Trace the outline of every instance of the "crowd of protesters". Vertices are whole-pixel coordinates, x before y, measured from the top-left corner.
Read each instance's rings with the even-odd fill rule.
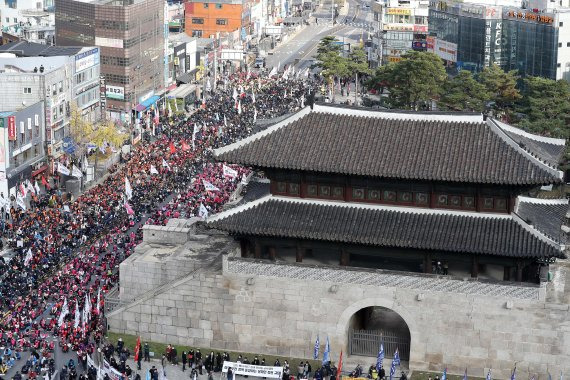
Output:
[[[272,118],[301,109],[305,98],[305,83],[300,79],[262,78],[242,72],[230,77],[193,114],[164,116],[160,132],[147,144],[141,144],[129,154],[124,165],[115,167],[107,178],[72,201],[59,189],[46,184],[46,189],[35,194],[33,202],[25,210],[17,204],[3,205],[2,214],[6,216],[2,239],[15,254],[9,259],[0,258],[0,346],[5,348],[0,354],[0,374],[22,358],[22,351],[32,352],[25,365],[29,378],[36,378],[40,369],[53,371],[52,353],[56,342],[64,349],[77,352],[80,363],[100,344],[104,333],[102,318],[105,294],[118,284],[118,264],[132,253],[142,237],[141,225],[145,223],[164,224],[171,218],[197,216],[201,205],[210,213],[216,213],[228,199],[249,169],[231,166],[238,175],[232,177],[224,176],[223,164],[212,162],[211,149],[242,139],[252,133],[256,118]],[[206,191],[204,181],[211,183],[218,190]],[[125,192],[127,179],[132,189],[131,195]],[[75,378],[66,367],[67,378]]]

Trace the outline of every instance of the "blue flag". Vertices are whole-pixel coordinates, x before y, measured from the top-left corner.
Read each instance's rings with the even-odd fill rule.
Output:
[[[146,380],[150,380],[151,378],[150,370],[147,370],[146,376]]]
[[[400,365],[400,361],[398,349],[396,349],[392,362],[390,372],[390,380],[392,380],[393,376],[395,375],[396,369],[396,365]]]
[[[320,342],[319,341],[319,337],[318,335],[314,346],[314,353],[313,357],[315,360],[318,359],[319,353]]]
[[[492,380],[491,374],[491,370],[490,368],[487,374],[486,379],[487,380]]]
[[[511,379],[512,380],[516,380],[516,364],[512,372]]]
[[[376,370],[379,372],[383,365],[384,353],[384,349],[382,341],[380,344],[380,348],[378,353],[376,365]]]
[[[330,362],[330,349],[329,338],[327,337],[326,345],[324,351],[322,364],[324,365],[329,362]]]
[[[441,380],[447,380],[447,368],[444,368],[443,374],[442,375]]]

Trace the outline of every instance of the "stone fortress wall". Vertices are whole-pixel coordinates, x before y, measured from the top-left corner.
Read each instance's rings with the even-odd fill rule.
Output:
[[[318,333],[323,347],[326,335],[330,340],[333,361],[337,358],[342,348],[346,355],[348,344],[348,326],[352,316],[364,307],[381,306],[394,310],[406,321],[411,335],[410,369],[441,371],[446,365],[450,373],[462,374],[467,366],[469,376],[484,377],[488,368],[492,368],[494,379],[507,379],[516,361],[518,376],[556,374],[570,372],[570,263],[565,260],[552,266],[554,281],[542,287],[489,283],[433,276],[396,274],[392,272],[333,268],[321,268],[299,264],[282,264],[238,258],[238,245],[231,238],[215,232],[206,235],[197,231],[192,223],[188,223],[183,231],[167,230],[174,227],[146,226],[143,242],[129,259],[121,264],[121,300],[107,316],[111,331],[136,335],[140,334],[144,339],[158,342],[309,358],[312,354],[312,347]]]

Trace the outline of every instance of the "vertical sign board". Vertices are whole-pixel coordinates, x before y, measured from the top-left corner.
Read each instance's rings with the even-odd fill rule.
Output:
[[[9,140],[14,141],[16,140],[16,131],[15,116],[9,116],[8,119],[8,136]]]

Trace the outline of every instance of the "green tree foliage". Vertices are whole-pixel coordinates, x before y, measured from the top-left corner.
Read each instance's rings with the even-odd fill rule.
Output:
[[[368,75],[372,72],[369,67],[367,55],[365,50],[361,46],[357,46],[352,48],[348,56],[348,64],[349,74],[352,75],[356,74],[361,75]]]
[[[431,102],[438,99],[442,91],[442,87],[447,77],[442,60],[434,54],[429,52],[408,51],[403,57],[401,61],[389,64],[378,70],[372,82],[376,81],[375,86],[386,86],[389,90],[389,102],[392,107],[404,109],[427,109],[431,108]]]
[[[483,112],[485,105],[489,100],[489,96],[484,85],[475,80],[471,72],[463,70],[461,70],[458,75],[447,79],[444,84],[441,98],[437,105],[443,110],[464,111],[472,111]]]
[[[334,77],[346,77],[350,72],[348,66],[348,60],[342,56],[342,45],[337,43],[340,42],[333,36],[325,36],[320,42],[317,49],[316,64],[321,70],[321,74],[330,84]]]
[[[570,84],[563,80],[557,81],[539,77],[528,77],[524,79],[524,84],[522,94],[522,98],[517,105],[516,109],[520,118],[519,126],[537,134],[561,138],[570,138]]]
[[[516,70],[505,72],[497,64],[493,64],[490,66],[485,68],[479,75],[479,82],[485,86],[492,102],[494,102],[494,109],[497,117],[509,118],[515,104],[521,97],[520,91],[517,87],[517,80],[519,79]]]

